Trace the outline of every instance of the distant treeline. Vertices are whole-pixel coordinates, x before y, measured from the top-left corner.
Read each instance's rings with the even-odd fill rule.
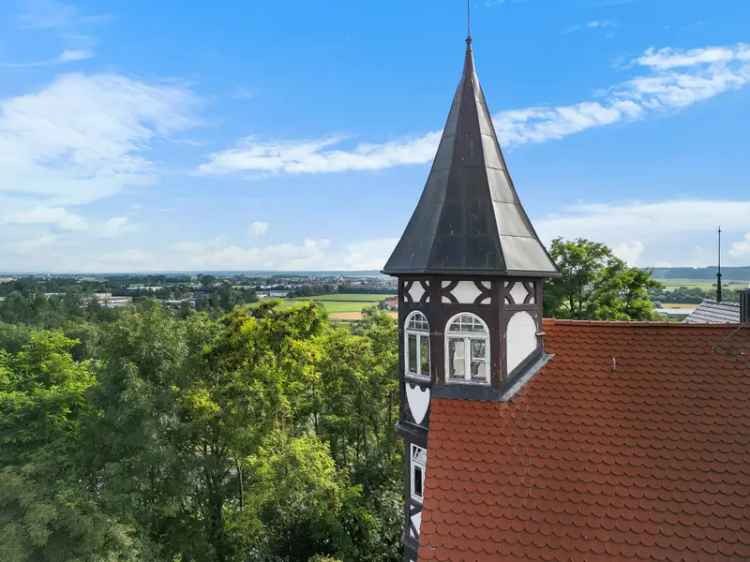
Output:
[[[716,277],[716,267],[710,267],[696,268],[686,267],[652,268],[643,268],[653,273],[652,274],[655,279],[679,279],[702,280],[714,280]],[[750,266],[744,267],[722,267],[723,279],[726,281],[750,281]]]
[[[287,294],[290,298],[318,296],[332,294],[383,294],[384,296],[397,294],[395,289],[364,287],[354,287],[346,285],[341,286],[325,284],[321,285],[304,285],[292,290]]]

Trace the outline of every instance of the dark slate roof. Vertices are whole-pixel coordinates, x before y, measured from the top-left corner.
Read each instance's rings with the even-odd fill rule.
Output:
[[[686,323],[719,323],[717,324],[731,323],[738,324],[740,319],[740,306],[738,303],[726,302],[717,302],[714,300],[706,299],[683,321]]]
[[[750,327],[656,323],[545,321],[545,349],[555,356],[509,403],[432,399],[425,495],[418,560],[465,561],[556,561],[579,562],[644,561],[702,562],[750,560]]]
[[[518,197],[504,159],[475,69],[471,42],[468,38],[463,72],[424,191],[399,243],[384,268],[386,274],[463,274],[529,276],[558,276],[558,271],[539,239]]]

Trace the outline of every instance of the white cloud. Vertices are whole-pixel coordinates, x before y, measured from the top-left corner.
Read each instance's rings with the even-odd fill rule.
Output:
[[[174,85],[153,85],[112,74],[93,75],[69,74],[59,78],[42,90],[32,94],[0,100],[0,169],[3,175],[0,190],[25,201],[35,197],[49,207],[85,203],[114,194],[127,186],[148,184],[154,177],[153,166],[146,156],[150,143],[157,137],[185,129],[193,124],[190,113],[195,100],[188,90]]]
[[[210,241],[185,241],[165,246],[133,247],[127,239],[107,240],[100,239],[76,240],[53,233],[46,233],[36,237],[20,238],[9,245],[0,245],[0,271],[101,272],[142,271],[231,270],[238,271],[263,270],[380,270],[398,241],[394,238],[364,240],[335,244],[325,238],[309,238],[301,241],[270,244],[239,244],[223,237]],[[67,256],[65,260],[58,259],[61,252]]]
[[[556,237],[562,237],[566,239],[586,238],[607,244],[619,256],[634,265],[645,266],[665,265],[702,266],[716,261],[716,228],[720,222],[728,240],[747,229],[747,219],[750,215],[750,200],[669,200],[649,203],[638,202],[571,206],[556,214],[539,217],[533,221],[537,232],[546,244]],[[740,258],[749,258],[742,253],[744,242],[735,242],[730,253],[736,265],[745,265]]]
[[[82,26],[102,23],[112,19],[108,14],[90,15],[81,14],[72,4],[55,0],[24,0],[24,10],[20,15],[18,19],[21,26],[26,29],[41,30],[65,30]]]
[[[351,171],[370,171],[410,164],[420,164],[428,161],[433,157],[441,133],[435,132],[420,137],[378,144],[359,144],[348,150],[332,148],[345,141],[343,137],[330,137],[314,140],[291,142],[278,141],[266,142],[249,137],[240,142],[237,147],[212,154],[208,162],[201,165],[198,171],[204,174],[225,174],[243,171],[298,174],[311,173],[325,173]]]
[[[711,47],[688,50],[678,50],[670,48],[665,48],[657,50],[653,48],[648,49],[636,62],[640,65],[661,70],[669,70],[681,67],[687,67],[705,64],[725,64],[735,61],[750,61],[750,45],[741,43],[731,47]]]
[[[611,20],[592,20],[585,23],[573,25],[567,28],[563,32],[563,34],[568,34],[586,30],[597,30],[610,29],[616,27],[617,24]]]
[[[250,223],[249,230],[251,237],[261,237],[265,235],[268,231],[269,227],[270,226],[268,222],[257,221]]]
[[[51,207],[35,206],[27,209],[1,213],[0,216],[0,225],[4,224],[27,225],[53,225],[63,230],[74,231],[78,231],[85,230],[88,226],[86,220],[80,216],[69,211],[61,207]]]
[[[601,98],[568,105],[532,107],[501,112],[493,117],[501,141],[505,147],[559,139],[594,128],[643,119],[656,113],[681,109],[731,90],[742,88],[750,84],[750,45],[740,43],[730,47],[712,47],[682,51],[672,49],[648,50],[633,62],[633,67],[640,68],[644,73],[611,88]],[[210,154],[208,160],[198,168],[204,174],[226,174],[251,172],[301,174],[326,173],[383,169],[403,165],[429,163],[434,156],[440,136],[440,132],[432,132],[408,139],[377,144],[360,144],[344,148],[342,136],[300,141],[269,141],[247,136],[234,147]],[[606,27],[607,21],[588,22],[595,28]]]
[[[742,240],[737,241],[733,242],[730,248],[729,253],[733,258],[741,259],[750,260],[750,231],[744,235]]]
[[[0,63],[0,67],[7,68],[31,68],[48,66],[64,64],[86,60],[94,57],[93,51],[89,49],[66,49],[60,53],[57,57],[50,59],[21,63]]]
[[[94,57],[93,51],[86,49],[67,49],[60,54],[58,58],[59,62],[63,63],[86,60]]]
[[[128,233],[133,232],[137,230],[137,226],[131,223],[128,217],[122,216],[117,216],[109,219],[98,227],[98,234],[103,237],[108,238],[116,238]]]

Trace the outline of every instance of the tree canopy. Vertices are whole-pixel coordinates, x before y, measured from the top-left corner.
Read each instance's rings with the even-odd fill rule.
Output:
[[[561,318],[607,320],[651,320],[654,315],[654,307],[649,295],[649,290],[661,288],[661,284],[654,280],[650,272],[629,266],[622,260],[614,255],[606,245],[584,239],[568,241],[557,238],[551,243],[550,254],[560,270],[561,277],[546,282],[544,306],[545,315]]]
[[[114,321],[97,325],[96,344],[86,348],[59,330],[5,331],[0,366],[0,559],[12,561],[145,560],[216,561],[399,560],[402,491],[400,484],[401,450],[393,429],[397,391],[397,343],[395,323],[381,312],[369,311],[365,320],[353,328],[331,325],[315,303],[284,307],[276,302],[263,302],[214,319],[201,312],[182,318],[150,302],[120,313]]]

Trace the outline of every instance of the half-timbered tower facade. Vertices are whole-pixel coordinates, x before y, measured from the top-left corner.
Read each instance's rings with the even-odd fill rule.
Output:
[[[417,560],[424,487],[429,474],[428,432],[431,398],[465,400],[507,400],[521,384],[541,368],[547,360],[543,347],[542,310],[544,278],[560,275],[524,211],[508,171],[475,69],[471,37],[468,38],[463,72],[424,191],[401,238],[383,272],[398,277],[401,368],[401,412],[398,427],[405,440],[405,471],[406,493],[404,543],[406,560]]]

